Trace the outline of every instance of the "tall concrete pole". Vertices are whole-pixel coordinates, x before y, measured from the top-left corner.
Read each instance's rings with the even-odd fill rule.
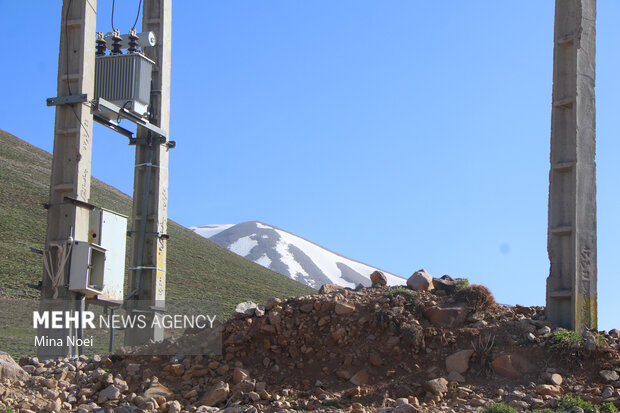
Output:
[[[65,248],[65,254],[69,252],[67,248],[69,238],[88,242],[89,210],[66,201],[65,196],[85,202],[89,201],[91,174],[91,149],[93,116],[87,103],[56,105],[54,140],[49,205],[47,220],[46,249],[51,252],[52,268],[58,269],[57,253],[59,248]],[[95,62],[94,47],[97,0],[64,0],[62,9],[57,93],[59,97],[86,94],[90,100],[94,97],[94,68]],[[74,294],[68,291],[66,287],[65,271],[60,271],[56,281],[46,269],[42,284],[42,310],[73,310],[81,303]],[[40,328],[37,335],[52,338],[62,338],[64,346],[38,346],[38,356],[43,359],[75,355],[76,349],[66,345],[66,336],[73,333],[68,329],[47,329]]]
[[[135,294],[127,305],[134,308],[148,311],[154,307],[161,307],[165,298],[166,266],[166,238],[161,236],[167,232],[168,175],[168,146],[164,143],[148,143],[149,132],[145,129],[138,126],[137,137],[139,142],[136,148],[133,202],[132,254],[129,276],[129,290]],[[171,0],[147,0],[144,2],[142,32],[153,31],[157,38],[157,46],[145,48],[145,55],[156,63],[153,72],[152,118],[151,122],[164,130],[169,131],[171,60]],[[127,331],[125,338],[125,345],[138,345],[146,343],[150,339],[157,341],[162,339],[163,332],[159,327],[152,330],[144,329]]]
[[[548,233],[548,250],[550,261],[550,272],[547,282],[547,317],[552,323],[581,333],[587,328],[597,328],[597,259],[596,204],[595,125],[595,60],[596,0],[556,0],[555,11],[554,56],[553,82]]]

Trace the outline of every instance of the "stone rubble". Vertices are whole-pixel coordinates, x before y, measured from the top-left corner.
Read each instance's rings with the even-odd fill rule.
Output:
[[[249,302],[237,307],[235,315],[223,324],[223,350],[221,355],[186,356],[179,352],[172,356],[143,356],[131,353],[41,361],[34,357],[21,359],[18,365],[0,353],[0,407],[22,411],[139,412],[154,411],[176,413],[212,412],[241,413],[311,411],[384,412],[475,412],[493,403],[503,402],[520,410],[552,408],[569,392],[595,403],[610,402],[620,407],[620,335],[618,331],[585,333],[583,340],[566,345],[558,342],[552,326],[546,324],[543,307],[479,305],[478,295],[456,292],[446,287],[454,279],[433,279],[422,289],[383,286],[380,275],[375,275],[372,287],[356,291],[326,284],[317,295],[269,300],[264,306]],[[207,332],[195,332],[188,339],[207,340]]]

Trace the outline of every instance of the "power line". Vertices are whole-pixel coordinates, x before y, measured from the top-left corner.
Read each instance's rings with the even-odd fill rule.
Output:
[[[141,8],[141,6],[142,0],[139,1],[138,9],[137,13],[136,18],[132,27],[132,30],[136,28],[135,27],[137,23],[140,14]]]
[[[114,26],[114,16],[115,0],[112,0],[111,20],[111,22],[112,31],[114,31],[116,30]]]

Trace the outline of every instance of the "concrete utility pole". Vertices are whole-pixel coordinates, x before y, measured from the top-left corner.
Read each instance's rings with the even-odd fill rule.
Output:
[[[135,292],[134,298],[138,301],[127,301],[127,307],[151,312],[154,307],[161,307],[165,298],[166,266],[166,244],[168,189],[168,147],[165,142],[155,141],[146,129],[138,125],[135,163],[132,241],[132,255],[129,276],[129,292]],[[155,62],[152,79],[153,91],[151,112],[152,116],[151,122],[162,129],[169,131],[171,59],[171,0],[150,0],[144,2],[142,32],[153,31],[157,38],[157,46],[145,49],[145,55]],[[146,343],[150,339],[157,341],[163,339],[163,330],[156,328],[154,330],[142,329],[127,330],[125,338],[125,345],[138,345]]]
[[[47,224],[46,249],[52,264],[43,277],[42,288],[42,310],[76,310],[82,303],[74,293],[68,291],[61,261],[70,254],[70,239],[88,240],[89,220],[89,209],[82,206],[77,202],[68,202],[65,197],[85,202],[89,201],[91,176],[91,150],[93,118],[90,107],[87,103],[78,102],[73,104],[60,104],[56,106],[53,156]],[[92,98],[94,91],[94,74],[95,56],[92,50],[95,33],[97,0],[64,0],[62,10],[58,72],[58,97],[78,97],[84,94]],[[74,356],[75,349],[66,344],[66,336],[74,333],[69,329],[47,329],[39,328],[38,336],[63,339],[64,346],[38,346],[38,357],[45,359],[55,357]]]
[[[554,57],[553,81],[548,234],[548,251],[551,265],[547,285],[547,318],[554,324],[581,332],[588,328],[597,328],[597,261],[596,206],[595,125],[595,58],[596,0],[556,0],[555,11]]]

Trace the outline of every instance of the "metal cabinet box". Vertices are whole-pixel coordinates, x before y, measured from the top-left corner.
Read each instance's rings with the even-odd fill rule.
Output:
[[[75,241],[72,249],[71,258],[69,290],[79,292],[90,298],[95,298],[99,300],[114,302],[122,302],[124,287],[127,217],[105,209],[95,209],[90,212],[89,231],[89,241]]]
[[[102,292],[98,298],[102,300],[113,301],[123,301],[125,266],[125,260],[127,229],[127,217],[118,213],[104,209],[96,209],[91,211],[90,215],[89,236],[89,243],[101,246],[106,252],[106,256],[104,272],[104,279]]]
[[[87,297],[95,297],[102,293],[104,280],[104,270],[106,258],[106,250],[96,245],[81,241],[74,241],[71,252],[71,262],[70,269],[69,290],[82,293]]]

